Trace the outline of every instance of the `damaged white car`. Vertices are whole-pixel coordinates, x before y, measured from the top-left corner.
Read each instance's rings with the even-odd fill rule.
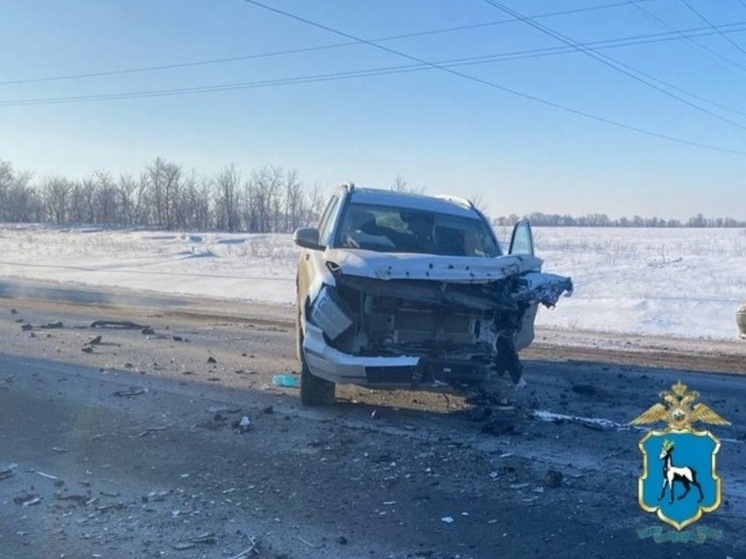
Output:
[[[514,227],[508,254],[504,253],[487,219],[471,202],[455,198],[436,197],[343,185],[332,197],[322,215],[318,228],[302,228],[295,231],[294,242],[302,248],[297,273],[297,348],[301,366],[301,402],[305,405],[332,405],[337,383],[347,383],[378,388],[463,388],[483,385],[507,370],[516,383],[523,372],[517,353],[532,342],[537,305],[553,306],[562,294],[572,294],[570,278],[540,272],[542,261],[534,256],[530,225],[524,220]]]

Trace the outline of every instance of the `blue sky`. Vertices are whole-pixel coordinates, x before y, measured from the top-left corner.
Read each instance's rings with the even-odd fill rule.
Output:
[[[614,218],[637,215],[684,219],[697,213],[746,220],[746,0],[735,0],[376,0],[260,0],[266,5],[297,17],[288,17],[244,0],[35,0],[3,3],[0,33],[0,158],[39,177],[57,174],[84,179],[97,169],[137,174],[158,156],[208,175],[234,163],[244,174],[267,163],[297,170],[304,182],[328,189],[348,179],[367,186],[389,187],[398,176],[427,192],[480,196],[493,216],[536,211],[567,214],[605,213]],[[189,94],[190,89],[215,86],[224,90]],[[350,73],[371,70],[379,75],[349,78]],[[466,65],[466,60],[490,56],[489,60]],[[418,35],[381,41],[390,36]]]

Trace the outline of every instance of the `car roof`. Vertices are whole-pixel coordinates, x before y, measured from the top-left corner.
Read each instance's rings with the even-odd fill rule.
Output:
[[[350,194],[352,203],[396,207],[435,212],[475,219],[480,219],[479,213],[469,201],[454,197],[441,196],[436,197],[413,193],[379,189],[354,187]]]

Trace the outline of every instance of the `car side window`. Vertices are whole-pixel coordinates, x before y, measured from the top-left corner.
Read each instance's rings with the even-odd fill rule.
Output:
[[[330,238],[330,234],[333,227],[334,220],[333,217],[335,214],[339,204],[339,197],[335,194],[330,200],[321,217],[319,224],[319,244],[323,246],[328,246]]]

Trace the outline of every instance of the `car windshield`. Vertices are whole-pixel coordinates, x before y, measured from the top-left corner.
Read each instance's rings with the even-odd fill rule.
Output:
[[[455,216],[449,214],[395,207],[357,204],[348,205],[337,233],[335,246],[346,248],[356,248],[384,252],[401,252],[455,256],[494,257],[502,254],[494,236],[482,219]]]

